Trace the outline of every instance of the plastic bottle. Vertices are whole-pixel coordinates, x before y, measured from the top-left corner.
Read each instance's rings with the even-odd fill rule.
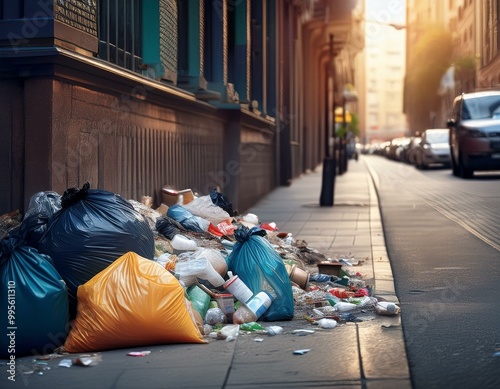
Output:
[[[272,297],[269,293],[265,291],[261,291],[254,296],[248,301],[244,304],[256,315],[257,319],[265,313],[270,306],[272,302]]]
[[[227,274],[229,276],[229,280],[224,283],[223,287],[233,295],[237,299],[241,302],[245,303],[253,297],[253,293],[243,281],[237,275],[233,275],[232,271],[228,271]]]
[[[335,309],[339,312],[345,312],[353,310],[357,308],[357,305],[355,304],[350,303],[346,302],[339,302],[334,305]]]
[[[362,308],[373,305],[377,302],[376,298],[372,298],[368,296],[364,296],[360,298],[357,297],[351,298],[350,297],[349,302],[350,302],[357,305],[360,308]]]
[[[207,258],[195,258],[184,261],[177,261],[175,268],[175,273],[179,274],[182,281],[189,286],[196,282],[196,277],[207,281],[216,288],[223,285],[225,281],[221,275],[215,271],[213,267]]]
[[[382,301],[378,301],[375,305],[375,309],[378,314],[383,315],[390,316],[394,316],[398,315],[400,311],[400,307],[394,303]]]

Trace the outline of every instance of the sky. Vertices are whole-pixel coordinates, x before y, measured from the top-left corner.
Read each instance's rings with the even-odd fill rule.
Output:
[[[385,34],[388,28],[393,28],[388,25],[392,23],[399,25],[405,25],[406,19],[406,0],[366,0],[365,5],[366,37],[368,45],[371,40],[375,40]]]

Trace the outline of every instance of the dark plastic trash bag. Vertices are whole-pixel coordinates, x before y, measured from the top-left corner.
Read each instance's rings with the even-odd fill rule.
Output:
[[[180,223],[171,218],[167,216],[162,216],[157,219],[155,227],[157,231],[168,239],[173,240],[174,236],[183,232],[183,231],[187,231]]]
[[[48,255],[53,259],[56,268],[68,286],[70,301],[70,314],[72,318],[76,313],[76,299],[78,286],[85,283],[125,253],[132,251],[145,258],[154,259],[154,240],[153,233],[148,223],[139,212],[134,209],[131,203],[114,193],[102,190],[94,189],[87,183],[82,189],[74,188],[68,189],[62,197],[62,208],[51,220],[48,225],[47,231],[40,241],[38,250]]]
[[[61,197],[58,193],[51,191],[44,192],[38,192],[30,198],[28,209],[25,214],[20,229],[20,233],[24,238],[27,245],[36,248],[38,248],[39,241],[45,232],[46,232],[48,223],[51,217],[61,209]]]
[[[238,276],[255,294],[263,290],[265,290],[276,296],[268,310],[263,314],[262,319],[265,321],[272,321],[289,320],[293,319],[294,313],[294,304],[292,288],[290,279],[284,264],[280,256],[267,240],[262,236],[266,234],[263,230],[256,228],[249,229],[245,227],[241,227],[236,230],[235,235],[237,241],[234,246],[233,250],[228,258],[228,269]],[[268,290],[269,286],[273,290]]]
[[[3,332],[0,338],[0,357],[7,358],[35,353],[44,354],[49,353],[64,343],[68,332],[68,295],[67,288],[61,277],[45,255],[41,254],[34,248],[22,245],[14,237],[0,241],[0,280],[1,294],[0,306],[1,314],[0,324]]]
[[[221,208],[225,211],[231,216],[236,216],[237,212],[236,213],[233,209],[233,205],[225,195],[219,192],[214,188],[215,189],[212,189],[210,193],[210,197],[213,203]]]

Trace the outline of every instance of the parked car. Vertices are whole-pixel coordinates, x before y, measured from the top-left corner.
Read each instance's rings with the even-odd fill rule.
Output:
[[[401,162],[405,162],[404,152],[406,148],[410,143],[412,138],[408,137],[402,137],[404,138],[400,138],[397,145],[394,154],[395,152],[395,159]]]
[[[421,141],[421,136],[416,136],[418,137],[412,137],[410,138],[410,142],[406,145],[404,147],[402,153],[402,161],[410,164],[415,165],[415,150],[418,148]]]
[[[500,91],[488,91],[463,94],[454,98],[452,118],[447,123],[450,133],[451,162],[454,175],[464,178],[469,178],[473,176],[475,170],[482,171],[500,170]]]
[[[391,143],[390,141],[385,141],[377,145],[377,147],[374,151],[374,154],[382,156],[387,156],[388,154],[388,150]]]
[[[399,137],[391,140],[387,150],[386,156],[390,159],[397,160],[399,160],[399,155],[401,151],[401,149],[405,144],[409,142],[409,139],[405,137]]]
[[[450,166],[451,161],[449,141],[449,130],[445,128],[443,129],[426,129],[422,134],[420,143],[417,144],[415,148],[414,155],[415,164],[417,168],[425,169],[434,164],[440,164],[446,166]]]

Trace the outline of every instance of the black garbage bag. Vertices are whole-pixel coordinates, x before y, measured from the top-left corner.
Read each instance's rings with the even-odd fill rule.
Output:
[[[173,240],[174,236],[183,232],[188,231],[180,223],[173,219],[167,216],[162,216],[157,219],[155,227],[157,231],[168,239]]]
[[[0,338],[0,357],[9,359],[33,353],[45,354],[51,352],[64,343],[68,332],[68,294],[66,285],[52,264],[49,257],[40,253],[34,248],[25,245],[21,238],[12,237],[0,241],[0,287],[1,291],[0,308],[1,312],[0,323],[5,332]]]
[[[46,231],[39,243],[39,251],[48,255],[53,259],[55,267],[61,275],[68,286],[71,318],[76,314],[77,289],[79,285],[83,284],[124,254],[131,251],[145,258],[154,259],[154,236],[149,224],[139,212],[135,210],[131,203],[114,193],[96,189],[90,189],[90,184],[86,183],[81,189],[71,188],[65,191],[61,200],[62,208],[50,221]]]
[[[45,232],[46,232],[48,223],[51,217],[61,209],[61,197],[58,193],[51,191],[44,192],[39,192],[32,196],[20,227],[20,233],[28,246],[38,248],[39,241]]]
[[[212,189],[210,193],[210,197],[213,203],[221,208],[225,211],[231,216],[236,216],[238,212],[234,212],[233,205],[225,195],[219,192],[214,188],[215,189]]]

